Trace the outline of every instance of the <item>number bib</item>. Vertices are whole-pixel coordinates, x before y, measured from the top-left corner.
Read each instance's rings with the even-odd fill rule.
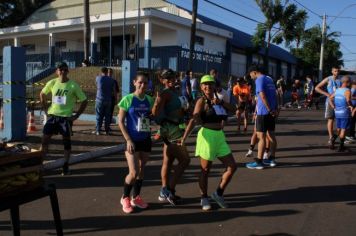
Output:
[[[52,101],[53,104],[64,105],[66,105],[66,96],[53,96]]]
[[[138,120],[137,127],[137,131],[140,132],[150,132],[150,120],[147,118],[143,117],[139,117]]]
[[[226,116],[227,114],[226,110],[220,105],[213,105],[213,109],[215,110],[216,115],[220,115],[218,116],[222,115]]]

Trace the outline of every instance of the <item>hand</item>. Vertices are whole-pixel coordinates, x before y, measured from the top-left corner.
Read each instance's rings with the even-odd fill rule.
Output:
[[[185,138],[181,138],[183,139],[177,141],[177,145],[180,146],[185,146]]]
[[[134,154],[135,150],[135,146],[133,142],[130,140],[127,141],[127,146],[126,151],[130,154]]]
[[[73,115],[68,119],[73,122],[74,121],[78,119],[79,117],[79,115],[77,114]]]
[[[222,103],[218,98],[214,98],[212,101],[213,104],[216,105],[220,105]]]
[[[275,111],[271,111],[269,112],[272,117],[277,117],[277,112]]]

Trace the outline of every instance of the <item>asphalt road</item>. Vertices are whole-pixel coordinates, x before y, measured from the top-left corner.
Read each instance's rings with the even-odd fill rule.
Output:
[[[277,127],[278,150],[277,155],[278,167],[261,170],[249,170],[243,165],[252,159],[243,157],[248,149],[251,132],[246,135],[236,133],[235,122],[230,123],[225,129],[227,138],[239,167],[225,193],[225,197],[230,207],[222,210],[214,203],[211,212],[202,212],[199,204],[200,199],[197,181],[199,170],[199,162],[193,155],[195,136],[191,138],[188,143],[192,156],[192,161],[177,189],[177,193],[184,198],[184,204],[175,207],[157,201],[160,185],[161,145],[154,145],[151,160],[146,169],[146,177],[142,191],[143,198],[150,204],[150,209],[127,215],[123,213],[119,202],[122,192],[123,179],[127,172],[126,162],[122,153],[100,158],[73,166],[72,176],[61,177],[57,172],[48,173],[45,181],[56,184],[65,235],[160,235],[164,236],[207,235],[348,235],[356,235],[356,144],[348,145],[349,152],[339,153],[326,148],[327,137],[322,111],[283,111]],[[56,235],[49,200],[42,199],[20,207],[22,235]],[[213,166],[209,181],[209,193],[214,192],[223,171],[222,165],[217,161]],[[0,212],[0,235],[11,235],[9,212]]]

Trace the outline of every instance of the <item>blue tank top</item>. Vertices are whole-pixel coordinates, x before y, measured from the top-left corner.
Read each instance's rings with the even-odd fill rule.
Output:
[[[350,89],[346,88],[338,88],[335,92],[335,96],[334,100],[335,104],[335,117],[338,118],[349,118],[351,114],[351,112],[346,101],[345,92]]]
[[[356,89],[355,88],[351,88],[351,97],[356,97]],[[352,99],[352,101],[351,99],[353,107],[356,107],[356,100]]]
[[[335,81],[333,78],[333,76],[329,76],[328,79],[327,92],[330,94],[334,94],[337,88],[341,87],[341,81],[338,76]],[[328,102],[328,98],[327,97],[326,102]]]

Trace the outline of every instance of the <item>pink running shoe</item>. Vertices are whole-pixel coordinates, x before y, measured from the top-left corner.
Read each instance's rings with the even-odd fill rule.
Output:
[[[137,207],[143,209],[144,209],[148,208],[148,204],[138,195],[137,197],[136,195],[136,198],[131,199],[131,204],[133,207]]]
[[[130,197],[123,198],[123,196],[120,201],[120,204],[121,202],[123,212],[127,213],[128,214],[133,212],[133,209],[130,202]]]

